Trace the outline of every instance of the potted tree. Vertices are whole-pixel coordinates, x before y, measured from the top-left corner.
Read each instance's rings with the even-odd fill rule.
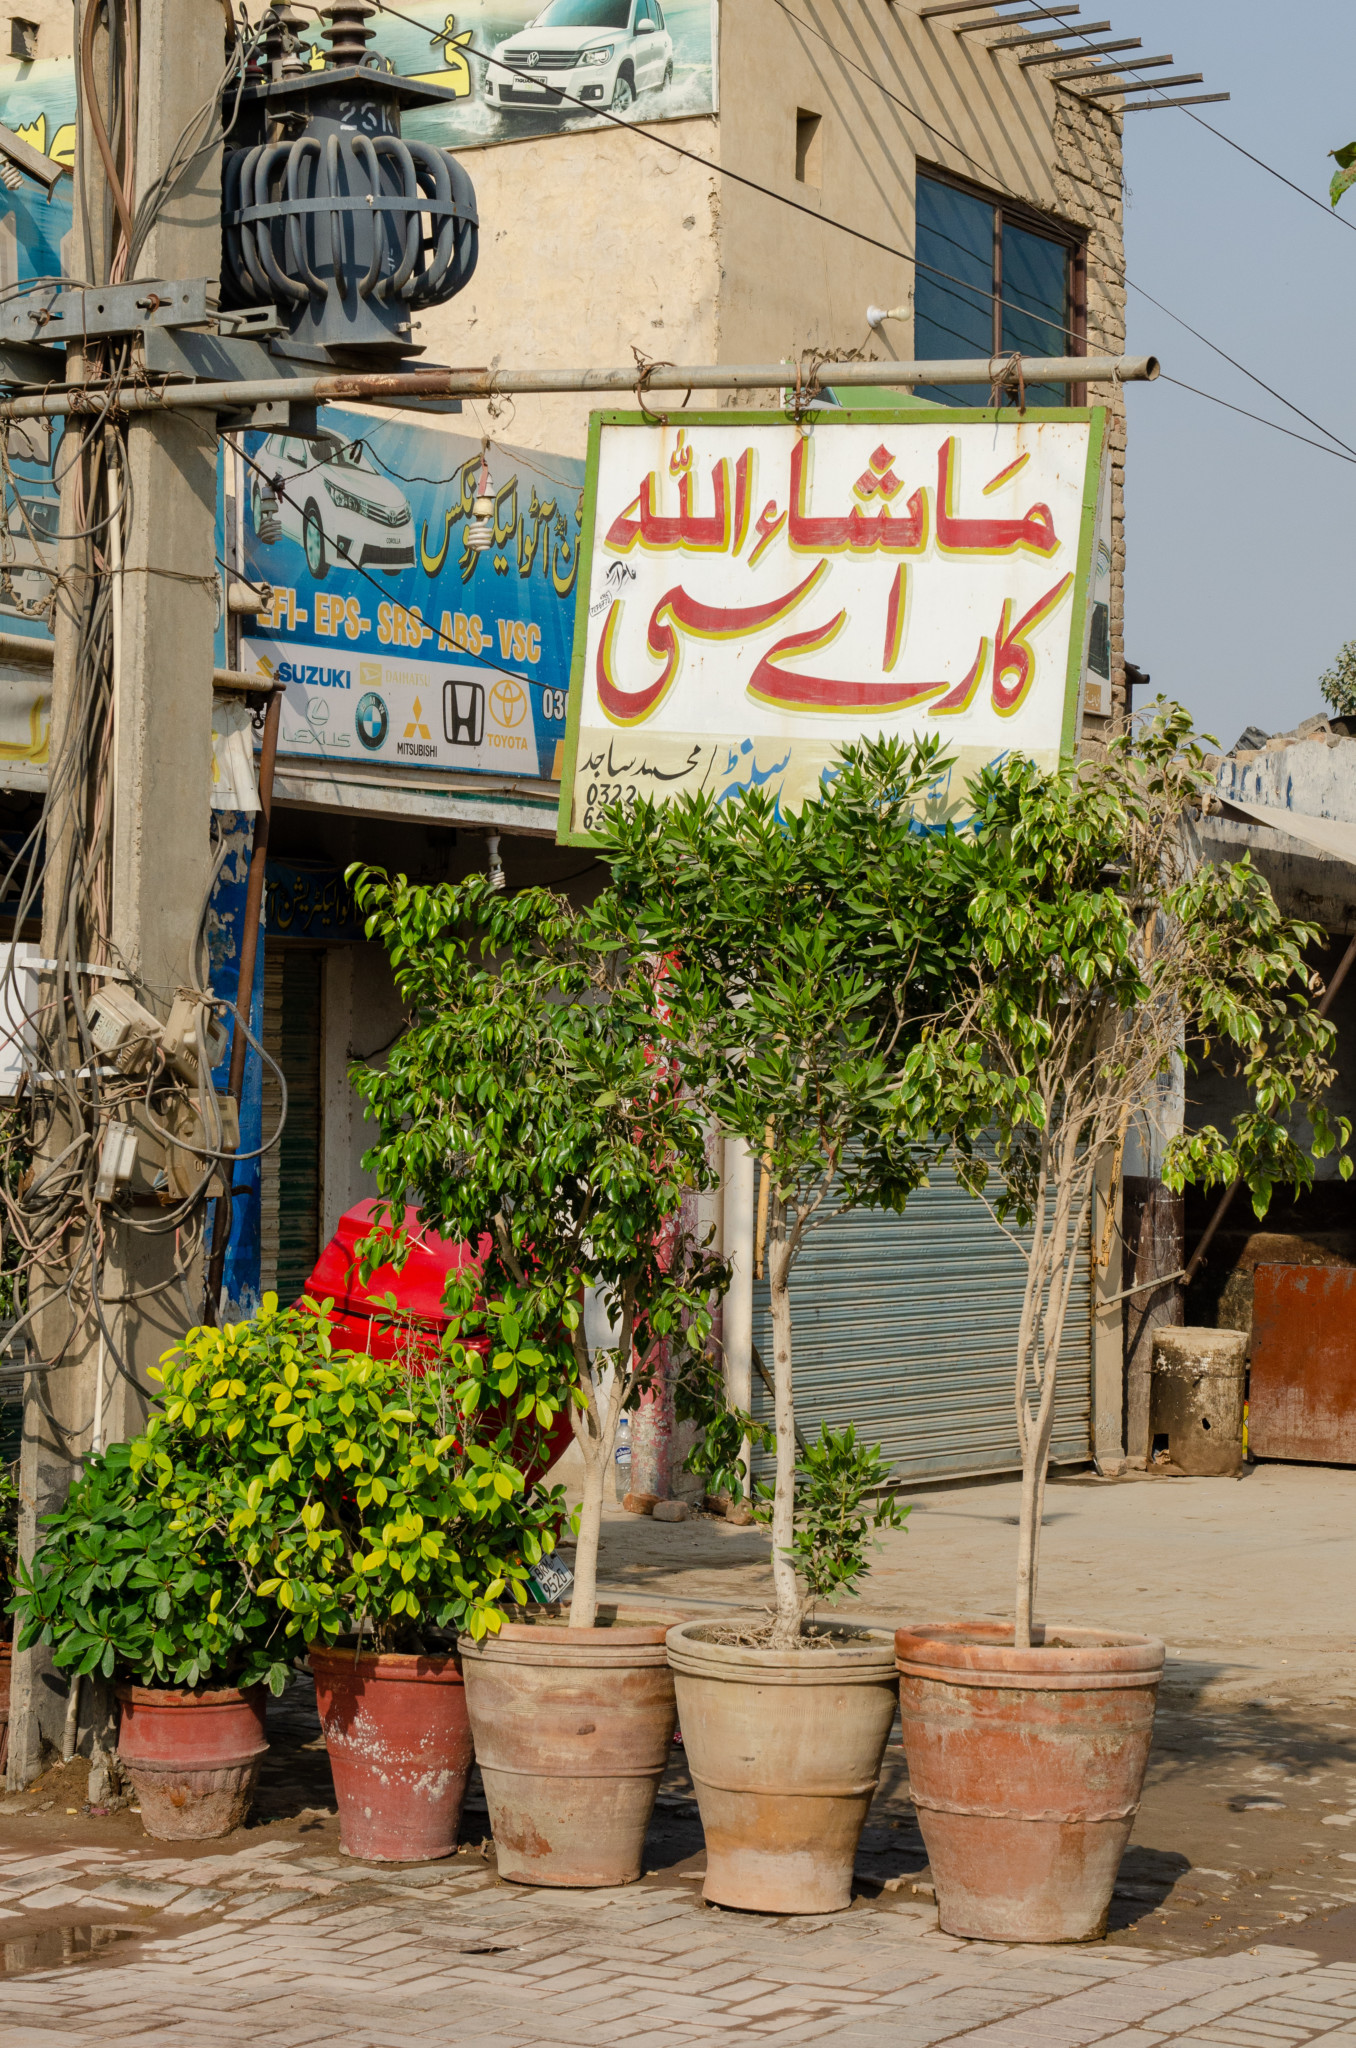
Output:
[[[219,1531],[284,1638],[309,1651],[339,1810],[342,1847],[353,1856],[376,1861],[420,1861],[452,1855],[472,1750],[456,1636],[477,1641],[501,1628],[505,1601],[526,1604],[530,1567],[552,1549],[565,1509],[557,1494],[528,1488],[520,1466],[526,1423],[549,1427],[556,1414],[545,1360],[529,1345],[520,1345],[512,1300],[489,1306],[498,1379],[514,1378],[518,1427],[493,1414],[479,1425],[459,1407],[457,1385],[473,1385],[487,1362],[451,1337],[439,1368],[335,1351],[324,1309],[280,1310],[270,1294],[253,1323],[193,1330],[167,1359],[163,1416],[150,1423],[146,1456],[155,1461],[163,1434],[187,1430],[204,1448],[193,1470],[165,1465],[164,1487],[184,1528]]]
[[[683,1198],[710,1183],[703,1114],[657,1051],[657,966],[636,947],[546,889],[497,894],[484,878],[428,889],[370,870],[350,871],[370,936],[384,941],[412,1021],[381,1070],[354,1070],[379,1137],[366,1158],[393,1219],[414,1203],[421,1223],[483,1247],[483,1265],[448,1282],[463,1343],[511,1297],[513,1312],[497,1326],[506,1339],[530,1340],[559,1401],[567,1401],[584,1473],[568,1621],[539,1615],[462,1642],[468,1702],[502,1876],[547,1885],[621,1884],[639,1877],[645,1831],[671,1743],[676,1710],[664,1643],[670,1615],[598,1607],[598,1543],[621,1417],[664,1373],[702,1361],[725,1268],[687,1225]],[[495,1341],[463,1398],[521,1405],[518,1381]],[[582,1309],[591,1285],[611,1319],[612,1335],[590,1343]],[[400,1250],[374,1239],[372,1258]]]
[[[891,1120],[893,1072],[969,956],[964,908],[975,851],[952,833],[920,834],[915,813],[950,764],[932,740],[878,742],[844,754],[818,800],[788,819],[762,789],[722,806],[700,796],[609,815],[603,842],[616,896],[615,918],[634,943],[672,962],[664,989],[667,1045],[712,1115],[760,1156],[766,1184],[775,1402],[775,1481],[770,1512],[776,1613],[762,1629],[696,1620],[674,1628],[669,1637],[684,1735],[708,1839],[707,1899],[724,1904],[783,1912],[823,1912],[848,1905],[856,1846],[896,1703],[893,1644],[886,1633],[807,1623],[806,1591],[796,1572],[797,1447],[791,1282],[799,1251],[818,1218],[861,1200],[900,1206],[925,1173],[917,1152],[896,1140]]]
[[[280,1692],[288,1675],[275,1614],[257,1598],[219,1530],[209,1525],[188,1530],[155,1481],[173,1474],[190,1484],[166,1441],[159,1449],[160,1474],[147,1469],[144,1437],[91,1457],[62,1509],[47,1518],[31,1570],[19,1564],[14,1602],[21,1650],[44,1642],[73,1686],[91,1675],[114,1681],[120,1708],[119,1757],[138,1795],[146,1832],[165,1840],[213,1838],[241,1825],[249,1809],[264,1753],[266,1690]]]
[[[1150,1104],[1156,1081],[1179,1059],[1234,1071],[1248,1100],[1231,1125],[1180,1132],[1167,1145],[1167,1184],[1244,1182],[1261,1217],[1277,1182],[1306,1186],[1315,1156],[1347,1143],[1349,1127],[1324,1109],[1334,1029],[1314,1009],[1305,958],[1317,929],[1284,919],[1251,863],[1202,864],[1190,824],[1212,783],[1184,712],[1160,701],[1142,735],[1115,738],[1102,756],[1047,771],[1015,758],[987,770],[974,788],[983,864],[970,906],[976,970],[940,1025],[905,1058],[897,1100],[902,1129],[946,1136],[960,1176],[1004,1221],[1025,1224],[1026,1289],[1016,1347],[1014,1391],[1022,1475],[1014,1622],[902,1628],[897,1635],[904,1732],[912,1786],[946,1932],[1000,1940],[1085,1940],[1103,1929],[1117,1867],[1133,1823],[1147,1758],[1164,1646],[1132,1633],[1044,1626],[1035,1619],[1039,1549],[1061,1340],[1079,1243],[1091,1220],[1096,1174],[1107,1159],[1118,1172],[1128,1124]],[[1306,1118],[1309,1150],[1293,1134]]]

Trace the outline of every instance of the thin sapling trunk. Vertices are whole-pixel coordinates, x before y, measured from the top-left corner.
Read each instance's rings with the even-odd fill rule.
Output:
[[[631,1357],[632,1318],[629,1309],[623,1319],[622,1342],[618,1348],[616,1370],[600,1383],[580,1328],[575,1334],[576,1345],[582,1354],[581,1382],[589,1396],[588,1408],[571,1412],[571,1424],[585,1465],[576,1548],[575,1574],[568,1621],[571,1628],[594,1628],[597,1603],[597,1571],[603,1507],[608,1479],[614,1465],[617,1434],[632,1375],[622,1370],[621,1359]]]
[[[803,1605],[794,1564],[796,1443],[792,1367],[792,1320],[789,1287],[793,1250],[787,1238],[785,1200],[774,1194],[772,1208],[772,1240],[769,1253],[770,1306],[773,1331],[774,1416],[776,1444],[775,1491],[771,1526],[773,1575],[776,1609],[770,1647],[780,1649],[796,1647],[802,1637]]]

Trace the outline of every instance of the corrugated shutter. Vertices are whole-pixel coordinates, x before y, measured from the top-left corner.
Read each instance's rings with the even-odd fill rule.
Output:
[[[806,1436],[817,1437],[821,1423],[854,1425],[860,1438],[882,1446],[892,1469],[905,1477],[960,1475],[1020,1467],[1013,1400],[1016,1340],[1025,1280],[1025,1262],[982,1206],[939,1169],[928,1186],[911,1197],[904,1215],[866,1209],[832,1216],[810,1232],[793,1274],[793,1361],[798,1421]],[[1089,1246],[1081,1244],[1062,1348],[1052,1455],[1056,1463],[1088,1459],[1091,1439],[1091,1342]],[[769,1371],[773,1357],[766,1281],[755,1285],[754,1340]],[[771,1423],[772,1399],[755,1371],[753,1413]]]
[[[287,1119],[279,1145],[263,1156],[261,1228],[261,1291],[275,1290],[283,1303],[301,1294],[320,1250],[321,1055],[323,951],[315,948],[281,948],[274,945],[265,953],[263,1045],[281,1068],[287,1084]],[[265,1065],[263,1088],[263,1128],[266,1134],[276,1128],[282,1095],[275,1072]]]

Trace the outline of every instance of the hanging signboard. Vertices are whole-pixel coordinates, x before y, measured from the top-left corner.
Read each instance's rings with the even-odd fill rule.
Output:
[[[246,580],[271,588],[272,602],[241,637],[242,664],[285,685],[278,751],[341,763],[555,778],[561,773],[585,464],[494,444],[489,451],[494,544],[480,553],[466,544],[483,457],[480,440],[387,416],[327,410],[319,438],[250,434],[231,496]]]
[[[454,100],[404,116],[403,133],[456,150],[631,121],[644,123],[709,114],[716,110],[716,0],[545,0],[465,0],[453,12],[443,0],[407,0],[397,15],[385,9],[373,19],[374,49],[401,74],[452,92]]]
[[[663,425],[630,414],[593,416],[559,839],[587,844],[606,805],[703,789],[721,798],[760,784],[792,808],[814,793],[844,743],[864,734],[941,732],[956,765],[931,794],[929,816],[962,820],[970,776],[1011,750],[1051,764],[1074,746],[1086,663],[1106,421],[1104,410],[1051,409],[1002,420],[972,410],[916,408],[795,421],[767,413],[676,415]]]

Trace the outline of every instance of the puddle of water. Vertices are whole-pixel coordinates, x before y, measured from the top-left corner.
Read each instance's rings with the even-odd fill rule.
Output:
[[[43,1928],[29,1935],[5,1942],[0,1947],[0,1975],[16,1975],[43,1969],[87,1962],[101,1951],[132,1936],[134,1930],[124,1926],[91,1923]]]

